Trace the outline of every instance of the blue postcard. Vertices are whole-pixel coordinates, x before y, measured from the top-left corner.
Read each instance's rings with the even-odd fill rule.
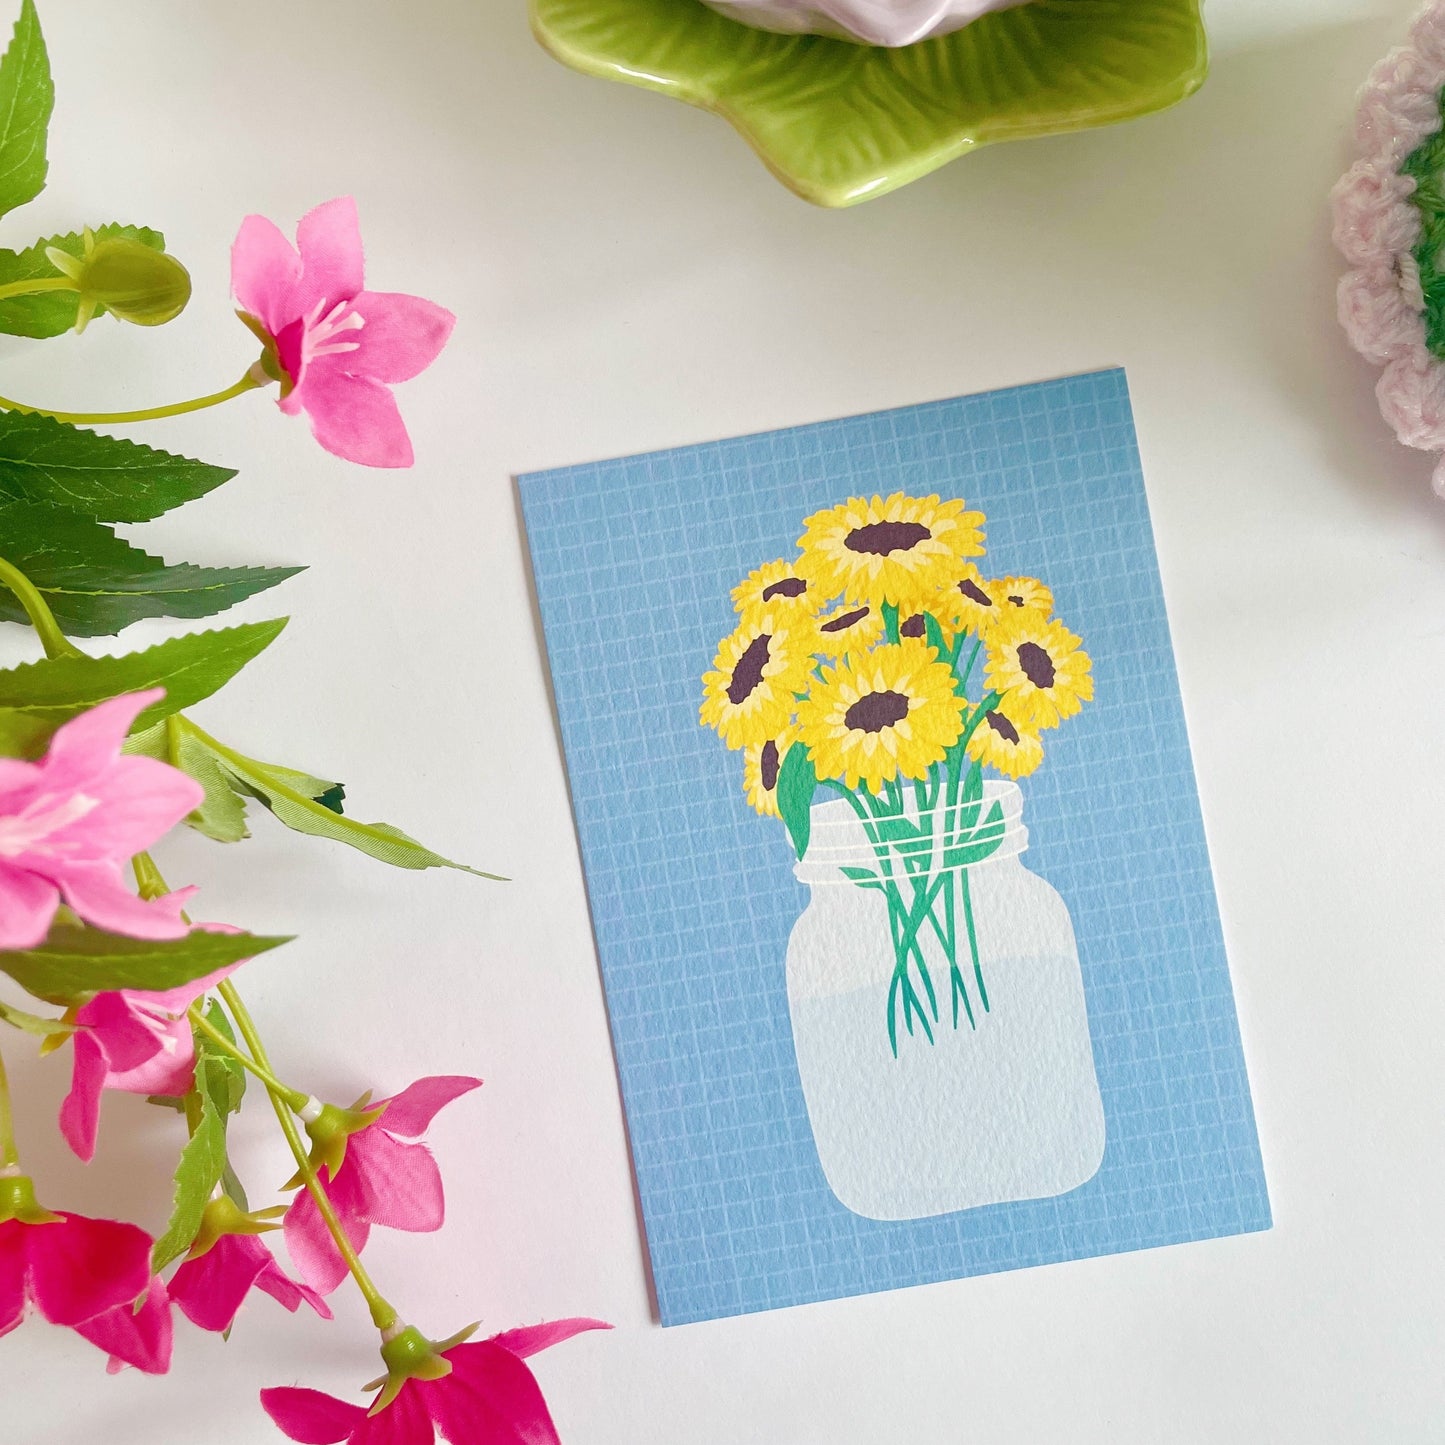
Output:
[[[519,482],[661,1318],[670,1324],[1269,1228],[1269,1206],[1124,375],[1117,370],[524,477]]]

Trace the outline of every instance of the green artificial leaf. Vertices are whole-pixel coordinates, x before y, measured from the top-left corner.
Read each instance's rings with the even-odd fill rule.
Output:
[[[54,730],[70,718],[113,696],[158,687],[165,688],[165,696],[141,712],[134,730],[139,731],[215,692],[274,640],[285,625],[286,618],[194,634],[170,640],[141,652],[115,657],[69,656],[43,659],[0,672],[0,754],[32,756]]]
[[[42,415],[10,411],[0,413],[0,498],[48,502],[72,509],[101,522],[144,522],[208,493],[236,475],[233,471],[64,423]]]
[[[46,144],[48,124],[53,107],[54,93],[46,50],[33,0],[24,0],[10,43],[0,61],[0,216],[33,199],[43,188],[47,172]]]
[[[196,1037],[198,1073],[211,1097],[223,1115],[240,1111],[247,1084],[246,1070],[237,1058],[223,1051],[207,1034],[197,1032]],[[236,1037],[223,1007],[213,998],[203,1012],[207,1023],[235,1046]]]
[[[142,940],[105,933],[80,923],[57,922],[44,943],[32,949],[0,951],[0,972],[6,973],[33,996],[64,1008],[84,1002],[98,992],[120,989],[169,990],[288,942],[290,938],[223,933],[195,929],[180,939],[165,941]]]
[[[146,756],[179,768],[202,786],[205,795],[200,807],[186,817],[186,824],[206,836],[223,843],[239,842],[249,836],[244,798],[236,792],[229,775],[220,768],[210,753],[179,725],[180,720],[174,715],[128,738],[123,749],[128,754]]]
[[[58,1019],[44,1017],[29,1013],[0,1002],[0,1020],[37,1037],[48,1038],[63,1038],[75,1032],[75,1026]]]
[[[949,649],[944,637],[940,623],[931,612],[924,612],[924,619],[925,634],[928,645],[934,649],[940,659],[945,661],[950,657]]]
[[[49,338],[69,332],[75,325],[79,300],[78,291],[64,290],[0,299],[0,333],[35,339]],[[45,253],[51,248],[79,258],[84,250],[84,233],[74,232],[42,239],[22,251],[0,249],[0,285],[53,278],[61,274]],[[95,241],[122,239],[134,240],[157,251],[164,251],[164,235],[154,229],[111,223],[91,229]],[[105,305],[95,304],[94,316],[105,315]]]
[[[157,1273],[187,1251],[200,1231],[205,1208],[217,1183],[221,1180],[227,1161],[225,1121],[221,1110],[201,1083],[204,1070],[197,1068],[197,1091],[200,1097],[200,1117],[189,1140],[181,1154],[174,1177],[174,1192],[170,1218],[166,1228],[153,1247],[152,1270]]]
[[[46,503],[0,500],[0,543],[6,560],[23,572],[45,599],[62,631],[73,637],[111,636],[139,619],[167,616],[191,619],[209,617],[292,576],[304,569],[245,567],[209,568],[183,564],[169,565],[116,536],[111,528],[73,511]],[[29,622],[23,608],[12,593],[0,588],[0,621]]]
[[[818,784],[816,772],[805,747],[800,746],[789,747],[780,770],[776,788],[778,807],[799,859],[803,857],[807,849],[811,831],[811,803]]]

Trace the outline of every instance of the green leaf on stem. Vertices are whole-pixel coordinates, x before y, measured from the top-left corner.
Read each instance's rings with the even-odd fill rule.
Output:
[[[198,1081],[203,1080],[205,1087],[223,1115],[240,1111],[247,1084],[247,1073],[239,1060],[224,1051],[207,1035],[197,1032],[195,1037]],[[204,1010],[204,1019],[234,1046],[236,1037],[224,1009],[217,1000],[212,999]]]
[[[61,290],[0,299],[0,333],[41,340],[66,333],[74,329],[80,299],[78,291]],[[46,253],[50,248],[78,258],[84,253],[84,236],[80,231],[41,239],[22,251],[0,249],[0,285],[54,278],[61,274]],[[111,223],[91,228],[95,241],[122,239],[132,240],[157,251],[164,251],[164,235],[150,228]],[[105,315],[105,306],[96,304],[93,315]]]
[[[70,656],[44,659],[0,672],[0,754],[34,756],[54,730],[70,718],[113,696],[158,687],[165,688],[165,696],[141,713],[133,731],[140,731],[214,693],[273,641],[286,624],[286,618],[175,638],[141,652],[114,657]]]
[[[801,860],[807,849],[811,832],[811,804],[818,785],[816,771],[805,747],[798,745],[787,749],[775,789],[779,811],[793,844],[797,857]]]
[[[63,1038],[75,1033],[75,1026],[62,1020],[35,1015],[0,1002],[0,1020],[32,1035],[43,1038]]]
[[[924,612],[924,619],[925,634],[928,645],[935,650],[940,660],[951,661],[951,654],[950,649],[944,637],[941,626],[936,617],[930,612]]]
[[[142,940],[105,933],[80,923],[56,922],[45,942],[33,949],[0,951],[0,968],[31,995],[62,1008],[82,1004],[99,992],[120,989],[165,991],[290,942],[289,938],[222,933],[196,929],[180,939],[165,941]]]
[[[208,493],[236,475],[232,471],[34,414],[9,411],[0,413],[0,497],[49,502],[72,509],[101,522],[143,522]]]
[[[206,1205],[227,1164],[226,1129],[223,1113],[203,1083],[207,1070],[201,1065],[198,1054],[195,1093],[199,1098],[199,1117],[189,1140],[182,1151],[174,1177],[174,1192],[170,1217],[166,1229],[156,1241],[152,1253],[152,1270],[157,1273],[187,1251],[199,1233]]]
[[[184,564],[169,565],[116,536],[111,528],[75,512],[46,503],[0,500],[0,547],[6,560],[21,570],[45,599],[62,631],[73,637],[111,636],[137,620],[165,616],[193,619],[211,616],[292,576],[304,569],[247,567],[208,568]],[[17,598],[0,588],[0,621],[29,622]]]
[[[33,199],[43,189],[48,168],[46,150],[48,124],[53,107],[54,93],[47,53],[33,0],[23,0],[21,13],[0,63],[0,216]]]
[[[230,776],[219,767],[211,753],[197,742],[193,735],[182,727],[180,719],[173,715],[148,729],[129,738],[124,747],[125,753],[150,757],[184,771],[203,787],[205,795],[201,805],[184,820],[191,828],[216,841],[232,844],[249,837],[245,799],[235,791]]]

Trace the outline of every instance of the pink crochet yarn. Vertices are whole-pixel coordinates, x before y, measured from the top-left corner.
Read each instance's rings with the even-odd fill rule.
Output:
[[[1420,216],[1410,199],[1416,182],[1399,171],[1403,162],[1423,141],[1441,130],[1441,92],[1445,85],[1445,0],[1433,0],[1414,22],[1408,42],[1376,65],[1360,98],[1355,128],[1358,158],[1332,192],[1335,244],[1353,268],[1339,282],[1338,316],[1354,348],[1370,361],[1385,367],[1376,389],[1381,411],[1404,445],[1445,454],[1445,364],[1427,349],[1419,273],[1412,253],[1420,238]],[[1434,488],[1445,499],[1445,461],[1443,457],[1434,468]]]

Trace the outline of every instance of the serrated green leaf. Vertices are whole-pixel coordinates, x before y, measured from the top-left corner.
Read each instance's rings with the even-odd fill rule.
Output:
[[[51,657],[0,672],[0,750],[4,749],[12,731],[22,744],[9,755],[32,756],[54,729],[70,718],[111,697],[160,686],[167,694],[142,712],[133,730],[140,731],[215,692],[274,640],[285,625],[286,618],[171,639],[145,651],[114,657]]]
[[[0,500],[0,543],[5,559],[22,571],[45,599],[61,629],[71,637],[111,636],[137,620],[165,616],[193,619],[209,617],[296,574],[304,569],[247,567],[208,568],[185,564],[170,565],[117,537],[111,528],[70,510],[45,503]],[[28,623],[24,609],[9,590],[0,589],[0,621]]]
[[[197,929],[182,938],[169,941],[142,940],[105,933],[82,924],[61,922],[54,925],[45,943],[33,949],[0,951],[0,969],[33,996],[64,1008],[84,1002],[98,992],[120,989],[159,991],[174,988],[288,942],[289,938],[211,932]]]
[[[0,413],[0,497],[47,502],[73,509],[100,522],[143,522],[210,492],[236,475],[234,470],[218,467],[38,415],[11,411]]]
[[[153,1247],[152,1270],[157,1273],[188,1250],[199,1232],[205,1208],[216,1185],[221,1179],[227,1163],[225,1122],[220,1111],[206,1092],[202,1089],[200,1118],[180,1157],[174,1177],[174,1192],[170,1218],[166,1228]]]
[[[0,300],[0,332],[38,340],[68,333],[75,325],[80,293],[73,291],[55,291]],[[0,285],[51,278],[60,274],[45,252],[52,248],[78,258],[84,252],[84,236],[80,231],[43,238],[22,251],[0,249]],[[157,230],[125,224],[110,223],[91,229],[95,240],[131,239],[160,252],[164,250],[164,236]],[[105,315],[105,306],[96,303],[94,315]]]
[[[47,172],[46,141],[54,94],[46,50],[33,0],[23,0],[20,16],[0,65],[0,216],[33,199],[43,188]]]
[[[803,857],[807,849],[811,831],[811,805],[818,783],[816,772],[804,746],[796,745],[788,749],[783,761],[776,786],[776,794],[779,810],[799,859]]]
[[[58,1019],[38,1016],[0,1002],[0,1020],[37,1037],[47,1038],[67,1036],[75,1032],[75,1026]]]

